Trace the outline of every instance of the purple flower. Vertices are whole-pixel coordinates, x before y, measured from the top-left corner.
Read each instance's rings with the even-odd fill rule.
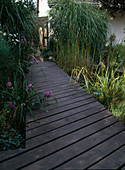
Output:
[[[32,84],[28,84],[30,85],[26,86],[26,90],[28,90],[34,86]]]
[[[26,90],[29,90],[29,88],[30,87],[26,86]]]
[[[47,97],[51,97],[52,95],[52,91],[47,91],[47,93],[46,91],[44,95]]]
[[[26,103],[24,103],[23,106],[26,106]]]
[[[37,59],[36,64],[39,64],[41,62],[38,60]]]
[[[7,83],[7,87],[9,87],[13,84],[10,82],[9,82]]]
[[[23,40],[26,42],[26,38],[24,36]]]
[[[32,61],[30,61],[30,64],[34,64],[34,62]]]
[[[22,40],[21,38],[21,43],[24,44],[23,38]]]
[[[11,102],[7,103],[11,106],[9,107],[15,108],[15,104],[14,106]]]
[[[31,45],[32,46],[35,44],[32,42]]]
[[[21,41],[22,45],[23,44],[27,41],[26,40],[25,36],[22,36]]]
[[[26,42],[26,40],[25,36],[22,36],[22,40]]]

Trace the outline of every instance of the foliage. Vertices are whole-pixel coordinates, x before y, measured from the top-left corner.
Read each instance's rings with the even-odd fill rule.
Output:
[[[112,15],[116,14],[116,12],[120,12],[121,14],[125,14],[125,1],[123,0],[97,0],[95,1],[101,2],[102,6],[102,8],[104,8],[108,10]]]
[[[31,39],[35,36],[37,32],[36,25],[35,26],[37,20],[35,16],[34,14],[33,16],[33,11],[35,10],[33,6],[33,1],[24,1],[20,0],[16,2],[15,0],[1,0],[0,3],[0,21],[2,28],[3,31],[9,34],[14,34],[18,33],[19,35],[19,37],[25,34],[26,38],[26,39],[31,38]]]
[[[0,37],[0,75],[1,79],[8,79],[6,78],[10,76],[9,72],[10,73],[11,71],[11,73],[15,71],[15,67],[16,65],[15,61],[14,57],[15,59],[15,54],[11,52],[12,47],[8,44],[6,40],[2,40],[2,37]]]
[[[16,80],[16,76],[13,83],[10,82],[7,83],[6,89],[4,88],[0,90],[1,99],[0,100],[0,108],[1,112],[0,119],[1,121],[1,116],[3,120],[3,115],[7,116],[6,117],[6,121],[3,121],[2,119],[1,123],[11,124],[13,123],[13,127],[17,128],[16,126],[20,125],[24,123],[25,123],[25,116],[27,111],[29,110],[33,116],[34,116],[32,112],[32,108],[36,106],[43,106],[43,102],[45,101],[45,97],[43,94],[42,97],[40,95],[44,93],[40,92],[42,93],[38,93],[36,89],[33,88],[33,84],[30,82],[28,85],[27,81],[23,81],[23,86],[21,86],[19,80]],[[8,118],[12,116],[12,120]],[[4,87],[1,83],[1,88]],[[10,86],[8,86],[8,84],[9,83],[10,83]],[[13,122],[9,122],[10,121],[11,121]],[[12,106],[13,104],[13,108]],[[18,125],[17,123],[18,121]],[[8,114],[5,114],[6,113]]]
[[[34,9],[33,0],[19,0],[18,2],[14,0],[1,0],[0,3],[0,134],[1,140],[0,138],[1,145],[0,150],[5,150],[17,148],[25,146],[25,126],[26,114],[28,111],[31,112],[32,116],[36,119],[34,114],[32,110],[41,107],[44,109],[44,106],[47,105],[46,100],[48,97],[52,96],[52,92],[46,92],[45,94],[36,90],[33,85],[33,82],[26,82],[26,74],[28,71],[29,66],[35,63],[40,63],[40,61],[35,59],[34,54],[37,50],[38,44],[37,23],[37,19],[33,13]]]
[[[72,74],[72,78],[73,76],[77,76],[76,80],[79,81],[82,86],[87,89],[88,92],[92,94],[97,99],[107,108],[112,111],[115,109],[115,113],[116,111],[117,106],[119,103],[123,103],[125,100],[125,73],[124,73],[120,76],[117,71],[118,69],[118,68],[114,70],[112,66],[112,69],[102,63],[100,63],[96,68],[96,70],[90,74],[84,66],[82,69],[74,69]],[[124,108],[120,109],[121,113],[120,116],[122,117],[124,114]]]
[[[95,60],[98,61],[98,57],[100,52],[103,48],[106,40],[107,32],[107,27],[108,19],[107,15],[103,12],[94,7],[85,3],[80,4],[75,2],[71,0],[67,1],[68,0],[62,0],[54,6],[52,8],[50,11],[50,23],[52,32],[51,37],[55,42],[57,56],[56,60],[59,65],[59,66],[63,67],[65,71],[69,72],[78,65],[82,67],[82,66],[86,64],[87,61],[89,56],[95,56]],[[92,61],[93,57],[91,57]]]
[[[22,134],[20,134],[20,132],[15,130],[16,129],[10,128],[5,128],[7,129],[3,129],[5,130],[1,132],[0,130],[0,151],[10,150],[17,149],[20,147],[23,148],[25,146],[24,141],[25,137],[24,139],[24,136],[22,136]],[[25,131],[24,133],[23,135],[24,135],[25,135]]]
[[[119,118],[119,119],[124,121],[125,123],[125,100],[121,101],[123,102],[117,103],[117,105],[112,104],[111,109],[111,110],[114,115],[115,116]]]
[[[0,23],[1,27],[0,30],[2,39],[1,40],[1,49],[2,47],[3,40],[5,41],[6,39],[6,44],[10,45],[10,47],[11,57],[13,54],[13,60],[12,60],[14,71],[15,73],[15,70],[17,74],[21,74],[20,73],[24,76],[26,71],[29,64],[27,61],[27,56],[33,53],[35,48],[38,46],[38,42],[37,25],[37,19],[33,12],[35,10],[33,1],[26,1],[28,0],[23,1],[21,0],[16,2],[15,0],[5,0],[7,1],[2,0],[1,2],[0,0]],[[10,74],[12,75],[13,73],[10,69]],[[9,62],[6,62],[6,66],[7,64]],[[34,44],[36,45],[31,45]],[[6,58],[7,60],[7,55]]]
[[[103,61],[105,65],[109,67],[109,69],[113,69],[115,70],[118,66],[118,70],[116,70],[120,73],[123,73],[124,72],[125,64],[125,47],[122,43],[120,44],[114,44],[113,46],[113,42],[111,37],[109,44],[108,44],[103,52],[103,54],[100,58],[100,61]],[[113,37],[113,36],[114,35],[110,36]]]
[[[125,44],[124,46],[121,42],[120,44],[117,44],[113,46],[114,49],[118,55],[119,56],[118,61],[121,62],[123,62],[121,61],[125,62]]]
[[[43,49],[42,53],[41,54],[42,57],[46,59],[50,58],[49,57],[54,55],[53,51],[50,50],[50,48],[45,49],[47,48]]]

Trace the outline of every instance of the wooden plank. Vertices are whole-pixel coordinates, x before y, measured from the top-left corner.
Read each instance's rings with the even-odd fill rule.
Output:
[[[62,168],[62,169],[65,168],[71,168],[71,167],[75,169],[77,167],[78,169],[85,168],[89,168],[90,165],[94,164],[114,151],[118,149],[124,145],[125,143],[124,139],[125,135],[125,131],[122,132],[108,140],[107,140],[99,145],[98,145],[92,149],[85,153],[80,155],[80,156],[77,157],[68,162],[59,168],[59,169]],[[73,163],[74,162],[76,163]]]
[[[46,108],[46,112],[44,110],[44,114],[46,114],[48,118],[48,114],[46,113],[50,112],[51,112],[51,117],[53,112],[55,115],[55,110],[60,109],[60,107],[65,107],[69,105],[70,104],[74,104],[72,103],[76,104],[75,103],[80,101],[81,103],[81,100],[86,100],[91,99],[89,95],[85,95],[83,99],[83,95],[81,98],[81,96],[76,98],[76,99],[69,100],[66,102],[59,103],[58,105],[56,104],[51,105],[47,107],[44,108]],[[31,114],[29,112],[30,116],[28,116],[26,120],[27,120],[27,123],[31,121],[31,118],[34,122],[36,120],[34,119],[33,119]],[[36,116],[38,112],[38,115],[40,110],[36,110],[38,111],[34,111],[34,113]],[[39,121],[41,118],[42,117],[39,117]],[[86,101],[85,102],[85,104],[87,104]],[[93,105],[92,107],[94,107]]]
[[[96,102],[97,101],[93,98],[88,98],[90,99],[84,100],[84,99],[80,101],[67,105],[64,107],[62,106],[52,111],[51,110],[47,112],[43,112],[43,110],[39,109],[38,115],[36,111],[35,113],[36,120],[37,118],[39,121],[39,119],[51,116],[54,114],[59,114],[72,109],[76,108],[80,106],[87,105],[87,104]],[[34,121],[34,117],[33,119],[32,115],[28,115],[28,120],[27,121],[29,122]]]
[[[122,147],[111,154],[109,155],[105,158],[100,161],[93,166],[89,167],[91,169],[103,169],[101,168],[106,169],[122,169],[119,167],[122,167],[125,163],[125,146]]]
[[[73,94],[78,95],[79,92],[84,95],[86,93],[87,95],[86,91],[83,90],[78,88],[79,89],[75,88],[77,89],[74,88],[70,89],[67,88],[67,90],[60,90],[60,92],[58,88],[58,91],[52,92],[53,94],[57,99],[64,98],[68,96],[73,96],[75,95]],[[51,98],[48,98],[47,101],[49,101],[53,100],[52,96]],[[90,94],[90,96],[91,96],[91,95]]]
[[[87,122],[88,125],[88,120],[90,121],[92,119],[94,122],[93,118],[94,119],[97,121],[101,119],[109,114],[109,113],[104,110],[105,111],[96,112],[96,111],[94,108],[93,110],[89,110],[84,112],[82,112],[78,114],[72,115],[69,117],[67,117],[63,119],[48,123],[50,124],[48,125],[49,124],[42,126],[38,127],[34,129],[27,131],[27,139],[32,138],[32,137],[42,135],[40,134],[49,132],[53,130],[57,130],[57,129],[65,126],[69,124],[77,122],[78,121],[79,121],[78,123],[84,124],[85,127]],[[76,127],[78,126],[75,124],[72,125]],[[85,123],[83,119],[85,119],[86,123]],[[105,116],[104,115],[105,113]],[[91,118],[90,117],[91,115]]]
[[[38,91],[41,90],[44,92],[47,91],[52,91],[52,92],[58,89],[58,90],[63,88],[67,88],[66,87],[71,85],[66,84],[68,85],[65,84],[61,84],[63,85],[50,87],[45,87],[41,89],[37,89]]]
[[[43,83],[42,81],[38,83],[35,85],[33,86],[39,89],[40,87],[41,89],[45,87],[43,86],[47,86],[48,88],[48,86],[52,87],[59,86],[63,84],[70,84],[69,80],[65,79],[67,80],[53,81],[49,81],[49,80]],[[75,82],[75,84],[76,84],[76,83]]]
[[[76,137],[75,132],[81,129],[83,129],[83,130],[80,134],[80,130],[79,133],[81,138],[81,133],[85,132],[85,136],[82,135],[82,137],[88,136],[89,135],[97,131],[102,129],[101,127],[105,128],[106,126],[110,126],[109,125],[114,123],[118,121],[112,117],[108,117],[110,118],[105,118],[101,120],[96,123],[92,124],[93,120],[91,120],[91,125],[87,126],[87,123],[85,119],[84,121],[86,124],[86,125],[83,124],[79,125],[79,122],[75,123],[74,125],[78,124],[77,125],[77,127],[76,127],[71,124],[72,125],[68,125],[65,127],[63,127],[57,130],[53,130],[53,131],[46,134],[41,135],[41,137],[37,137],[33,139],[32,140],[28,140],[28,142],[26,144],[26,149],[17,150],[16,152],[12,152],[14,151],[0,153],[0,162],[1,162],[5,159],[10,157],[16,154],[17,156],[19,152],[20,153],[25,152],[27,151],[35,146],[39,146],[40,144],[40,146],[50,141],[55,140],[62,136],[67,135],[71,133],[75,133],[74,134]],[[69,128],[67,132],[66,130],[66,127],[70,128],[70,130]],[[33,140],[36,142],[34,143],[32,143]],[[71,126],[73,126],[73,129],[71,129]],[[45,140],[40,140],[43,139]],[[6,154],[6,158],[5,156]],[[86,126],[88,127],[85,127]]]
[[[51,105],[46,107],[46,109],[50,111],[50,110],[59,108],[63,106],[65,107],[67,105],[75,103],[79,101],[81,102],[83,100],[91,99],[92,97],[89,95],[80,95],[82,96],[77,96],[77,98],[72,98],[74,99],[70,98],[70,100],[65,100],[67,101],[59,102],[57,105],[55,102],[55,105]],[[93,98],[93,99],[94,99],[95,98]]]
[[[82,145],[77,145],[77,147],[74,147],[72,144],[72,151],[70,147],[67,147],[69,148],[57,152],[45,158],[41,159],[36,162],[33,163],[28,166],[24,167],[23,170],[38,169],[36,170],[43,169],[86,169],[89,165],[105,156],[110,153],[114,150],[118,149],[120,147],[125,144],[124,139],[125,132],[122,132],[118,134],[109,139],[102,143],[96,146],[87,152],[84,151],[85,149],[88,145],[87,141],[86,144]],[[81,152],[80,155],[83,151],[84,154],[83,154],[79,156],[77,152]],[[64,164],[65,165],[62,165],[65,162],[68,162]],[[95,140],[91,141],[93,143],[94,141]],[[69,159],[69,160],[67,159],[68,157]],[[67,151],[68,149],[68,153]],[[74,156],[74,160],[73,158]],[[61,164],[62,166],[60,166]]]
[[[26,141],[26,144],[27,148],[32,147],[30,146],[34,147],[40,144],[44,144],[48,142],[52,142],[51,141],[61,137],[68,134],[72,133],[83,128],[84,128],[85,131],[88,125],[88,127],[89,127],[87,132],[90,133],[90,134],[94,131],[89,132],[91,127],[90,124],[94,124],[93,126],[96,128],[99,123],[100,125],[100,120],[103,125],[104,125],[104,122],[107,122],[108,119],[108,123],[111,122],[116,122],[117,120],[112,118],[111,115],[109,118],[105,116],[104,118],[102,115],[102,113],[99,118],[97,119],[99,120],[92,120],[85,118],[87,119],[80,120],[78,121],[64,126],[51,131],[46,133],[44,133],[44,126],[43,128],[40,135],[30,139]],[[41,139],[44,139],[44,141],[41,141]],[[85,134],[88,135],[87,133]]]
[[[125,170],[125,163],[124,166],[119,169],[124,170]]]
[[[45,137],[44,135],[38,147],[28,151],[29,152],[25,152],[26,150],[24,152],[22,156],[22,154],[16,155],[11,159],[0,164],[3,169],[7,169],[9,164],[9,168],[11,169],[11,168],[16,166],[17,167],[16,168],[23,165],[28,163],[30,160],[30,164],[33,160],[39,160],[40,156],[43,161],[43,157],[47,156],[49,160],[49,157],[48,155],[49,153],[51,157],[51,152],[54,153],[57,149],[57,151],[61,149],[60,148],[64,149],[61,151],[65,152],[70,147],[76,148],[77,151],[77,148],[73,146],[77,146],[78,147],[81,142],[82,147],[83,146],[85,146],[84,149],[87,150],[86,145],[88,142],[89,141],[88,147],[93,147],[91,146],[92,144],[96,145],[96,141],[98,144],[99,140],[99,136],[100,137],[103,139],[100,140],[104,140],[107,135],[107,139],[110,135],[111,136],[115,133],[117,133],[123,129],[124,128],[122,125],[120,126],[116,123],[115,125],[116,120],[109,118],[108,118],[106,122],[107,123],[103,123],[106,121],[102,121],[98,122],[98,126],[96,123],[85,128],[83,128],[79,130],[56,139],[49,143],[46,143],[44,144],[45,141],[47,136]],[[102,130],[103,138],[102,137],[102,135],[97,134]],[[103,131],[103,129],[107,129],[105,128],[110,127],[109,130]],[[96,132],[96,139],[94,136],[90,137],[93,133],[93,136]],[[112,135],[111,132],[113,130],[114,127],[114,132]],[[78,152],[81,152],[81,149],[79,149]],[[108,126],[111,124],[113,124],[112,126]],[[59,153],[57,152],[56,152],[57,155]],[[87,138],[88,136],[88,139],[84,139]],[[67,156],[65,159],[68,158]],[[73,144],[75,145],[71,145],[72,144]],[[60,150],[59,152],[61,152]],[[47,159],[46,157],[45,159]],[[16,161],[16,165],[15,164]],[[49,138],[49,135],[48,136]],[[63,159],[62,160],[63,162]]]
[[[101,105],[99,105],[99,104],[95,102],[95,103],[94,107],[92,107],[87,109],[83,108],[85,107],[83,106],[79,108],[74,109],[73,113],[71,110],[66,112],[63,112],[63,114],[52,115],[51,117],[44,118],[40,120],[40,123],[36,121],[30,122],[32,123],[27,123],[27,124],[30,128],[27,127],[27,132],[29,129],[29,131],[37,127],[43,126],[49,124],[47,123],[52,123],[57,121],[59,120],[66,119],[66,120],[74,116],[78,118],[75,120],[79,119],[80,115],[81,116],[84,118],[92,115],[96,113],[98,113],[106,109]]]
[[[64,86],[59,89],[60,88],[57,88],[53,89],[54,95],[57,91],[57,93],[60,92],[61,93],[66,92],[69,91],[67,92],[74,91],[82,90],[82,87],[81,87],[76,84],[77,85],[72,85],[72,86],[67,84],[67,85]],[[40,92],[44,91],[41,89],[42,90],[37,90]],[[83,91],[85,91],[84,88]]]
[[[71,100],[81,96],[87,96],[89,95],[85,92],[82,93],[82,91],[74,91],[67,93],[63,93],[63,95],[62,92],[60,96],[60,93],[55,94],[54,92],[54,96],[56,97],[58,103],[56,104],[55,104],[55,100],[53,98],[49,98],[49,100],[46,100],[50,103],[48,104],[53,104],[57,106],[56,107],[63,102]],[[66,95],[64,96],[63,97],[64,94]],[[91,96],[90,94],[89,97]]]

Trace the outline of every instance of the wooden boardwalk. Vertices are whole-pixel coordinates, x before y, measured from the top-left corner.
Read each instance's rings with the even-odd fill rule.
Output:
[[[69,85],[69,81],[70,77],[53,62],[45,62],[33,66],[32,78],[36,82],[35,87],[40,91],[46,91],[51,90],[54,94],[58,101],[57,105],[53,99],[54,98],[49,98],[48,101],[51,105],[46,107],[47,111],[43,113],[42,109],[36,110],[34,112],[37,118],[40,123],[36,122],[29,114],[27,117],[27,124],[28,126],[26,130],[26,147],[27,148],[13,151],[8,151],[0,152],[0,170],[6,170],[23,169],[27,170],[66,169],[120,169],[125,170],[125,127],[123,123],[118,121],[110,112],[106,110],[104,106],[97,101],[90,95],[87,94],[85,90],[80,87],[77,83],[73,82],[73,86]],[[43,69],[44,73],[40,70]]]

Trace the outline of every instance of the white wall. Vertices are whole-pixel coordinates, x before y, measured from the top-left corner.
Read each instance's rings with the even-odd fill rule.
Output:
[[[39,12],[39,17],[43,17],[48,16],[48,12],[50,9],[48,5],[48,1],[46,0],[39,0],[39,8],[40,14]]]
[[[125,35],[124,31],[125,25],[125,14],[122,18],[120,14],[117,14],[116,17],[112,18],[114,19],[110,21],[110,26],[111,24],[109,34],[112,35],[110,34],[115,34],[116,36],[116,42],[118,43],[122,42],[123,38],[124,40]]]

